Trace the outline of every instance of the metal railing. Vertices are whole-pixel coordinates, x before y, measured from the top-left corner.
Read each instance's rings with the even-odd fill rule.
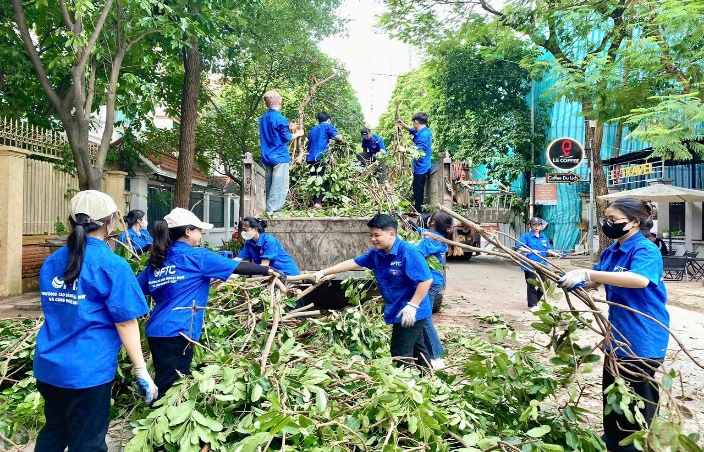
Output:
[[[57,131],[42,128],[32,125],[21,119],[4,117],[0,117],[0,146],[6,146],[19,148],[31,154],[61,159],[65,153],[68,142],[64,134]]]

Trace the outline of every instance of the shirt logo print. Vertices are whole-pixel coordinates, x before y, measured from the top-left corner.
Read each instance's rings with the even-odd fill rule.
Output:
[[[629,270],[625,267],[620,266],[616,265],[613,271],[616,272],[625,272]]]
[[[401,261],[394,261],[390,263],[390,266],[400,266],[402,265]]]
[[[52,280],[52,286],[57,289],[67,289],[63,279],[62,279],[57,276],[55,276]],[[76,291],[77,285],[77,280],[76,279],[72,285],[72,290]]]

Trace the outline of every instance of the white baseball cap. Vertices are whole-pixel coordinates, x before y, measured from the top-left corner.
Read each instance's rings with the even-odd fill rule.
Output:
[[[118,210],[117,206],[113,199],[108,195],[102,192],[95,190],[86,190],[78,193],[71,199],[69,207],[69,212],[74,221],[77,221],[76,214],[83,214],[89,217],[88,221],[103,227],[104,223],[98,220],[108,217],[113,214]]]
[[[204,229],[209,229],[213,228],[213,224],[205,223],[200,220],[196,215],[187,209],[179,208],[175,208],[163,218],[167,221],[168,228],[172,228],[192,225],[197,228]]]

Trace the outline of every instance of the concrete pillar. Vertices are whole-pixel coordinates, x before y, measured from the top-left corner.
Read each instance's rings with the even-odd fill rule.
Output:
[[[657,226],[658,228],[657,233],[661,235],[663,229],[669,229],[669,203],[663,202],[657,202],[658,213]]]
[[[687,202],[685,205],[685,248],[689,251],[694,251],[693,247],[692,240],[702,240],[702,202]]]
[[[232,196],[228,194],[224,194],[224,225],[226,233],[225,237],[228,239],[232,236],[232,228],[230,218],[232,207]]]
[[[0,297],[22,293],[22,231],[24,207],[24,178],[26,153],[16,147],[0,146]]]
[[[208,193],[204,193],[203,198],[203,216],[202,220],[206,223],[210,223],[209,212],[209,206],[210,196]],[[203,231],[203,232],[206,238],[207,241],[210,235],[210,230]]]
[[[118,210],[124,214],[126,213],[127,203],[125,185],[125,179],[128,173],[120,171],[104,171],[103,175],[102,188],[104,192],[113,198],[118,208]]]
[[[130,210],[140,210],[147,212],[147,216],[149,219],[148,208],[148,177],[145,175],[140,175],[130,178]]]

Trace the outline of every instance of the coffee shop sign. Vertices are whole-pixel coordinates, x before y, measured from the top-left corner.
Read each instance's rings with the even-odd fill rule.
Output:
[[[611,179],[616,182],[620,180],[627,179],[633,177],[640,176],[644,176],[648,175],[655,174],[655,171],[653,167],[653,163],[642,163],[644,164],[631,165],[627,166],[615,165],[612,168],[611,175]]]

